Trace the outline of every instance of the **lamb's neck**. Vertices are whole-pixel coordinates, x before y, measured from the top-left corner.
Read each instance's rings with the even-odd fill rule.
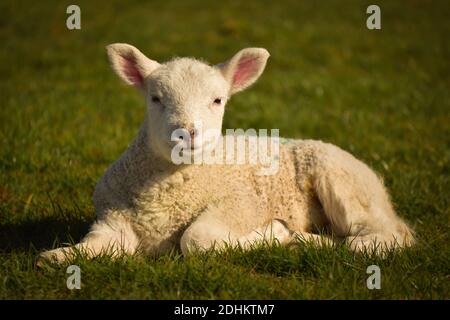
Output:
[[[178,166],[157,154],[153,148],[151,144],[149,129],[147,122],[148,121],[144,121],[135,140],[130,148],[131,150],[131,157],[134,158],[134,161],[139,161],[146,168],[148,168],[150,176],[154,174],[160,174],[163,172],[166,174],[174,173],[182,169],[182,166]]]

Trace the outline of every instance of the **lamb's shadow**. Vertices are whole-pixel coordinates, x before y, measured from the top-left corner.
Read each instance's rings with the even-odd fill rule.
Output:
[[[74,217],[66,218],[44,217],[37,219],[32,219],[15,223],[6,223],[0,224],[0,251],[7,252],[18,250],[24,250],[35,249],[39,251],[52,248],[55,244],[75,241],[78,242],[87,232],[92,221],[85,218],[78,218]]]

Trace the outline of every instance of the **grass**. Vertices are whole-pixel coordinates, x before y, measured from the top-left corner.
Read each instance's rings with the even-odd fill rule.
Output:
[[[382,30],[370,31],[365,26],[367,1],[287,2],[215,2],[166,0],[158,3],[134,1],[78,2],[82,13],[82,29],[74,32],[65,28],[67,1],[2,1],[0,5],[0,99],[0,281],[0,299],[46,298],[67,299],[195,299],[199,298],[286,299],[450,299],[449,201],[450,197],[450,69],[449,60],[450,6],[448,1],[376,1],[382,12]],[[319,139],[334,143],[350,151],[383,175],[399,214],[410,222],[417,232],[419,243],[414,248],[391,254],[384,260],[368,255],[354,255],[344,247],[317,249],[305,244],[293,250],[282,247],[256,248],[249,252],[231,249],[184,259],[176,253],[159,258],[127,257],[115,262],[105,256],[89,262],[79,256],[74,262],[82,269],[82,289],[71,291],[66,288],[66,268],[54,266],[38,270],[33,263],[38,252],[64,242],[80,240],[94,218],[91,196],[96,182],[111,162],[115,160],[136,134],[144,113],[144,105],[137,93],[120,83],[108,66],[104,46],[113,42],[133,43],[153,59],[163,61],[175,55],[201,57],[215,63],[225,60],[244,46],[262,46],[272,53],[267,69],[257,85],[233,98],[228,107],[224,128],[279,128],[282,136]],[[373,263],[381,267],[382,290],[366,289],[366,268]]]

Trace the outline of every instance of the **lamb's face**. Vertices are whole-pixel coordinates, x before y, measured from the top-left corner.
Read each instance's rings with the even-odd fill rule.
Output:
[[[176,144],[182,143],[184,147],[192,152],[201,152],[203,148],[214,146],[221,132],[224,109],[229,93],[229,84],[225,79],[219,69],[193,59],[185,58],[179,58],[162,65],[149,75],[145,82],[145,88],[148,111],[148,121],[152,146],[167,159],[170,159],[171,153]]]
[[[180,144],[194,153],[201,152],[205,147],[212,148],[221,132],[225,104],[231,95],[244,89],[254,83],[264,69],[269,54],[266,49],[254,48],[243,49],[226,62],[216,66],[211,66],[197,60],[189,58],[180,58],[161,64],[148,58],[134,47],[126,44],[112,44],[107,47],[108,53],[113,69],[126,83],[134,85],[144,94],[148,105],[147,122],[151,149],[170,162],[173,148]]]

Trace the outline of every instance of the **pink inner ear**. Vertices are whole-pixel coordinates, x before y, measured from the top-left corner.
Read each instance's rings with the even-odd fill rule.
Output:
[[[257,73],[258,68],[257,70],[258,63],[257,58],[253,57],[249,57],[245,58],[242,58],[239,62],[236,68],[236,71],[233,78],[233,84],[236,86],[240,86],[244,84],[246,82],[253,76]]]
[[[132,58],[124,57],[120,57],[120,62],[121,68],[123,72],[126,77],[133,85],[137,86],[141,86],[143,83],[143,78],[142,76],[136,67],[135,61],[132,60]]]

